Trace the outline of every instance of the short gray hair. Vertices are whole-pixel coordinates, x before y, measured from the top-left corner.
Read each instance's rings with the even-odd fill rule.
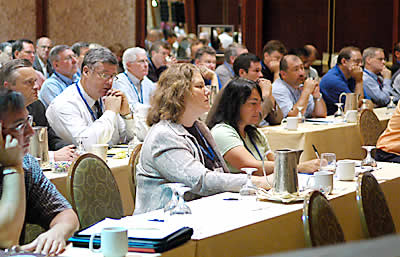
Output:
[[[49,59],[52,65],[54,61],[58,61],[60,59],[59,54],[64,51],[68,49],[70,49],[70,47],[66,45],[57,45],[52,48],[49,54]]]
[[[237,43],[232,43],[225,49],[224,54],[224,58],[227,63],[231,62],[230,61],[230,57],[233,56],[235,57],[238,56],[238,49],[245,49],[247,48],[242,45]]]
[[[107,63],[115,65],[118,65],[118,61],[114,54],[107,48],[103,47],[98,48],[90,49],[86,54],[82,63],[81,71],[82,70],[83,72],[83,66],[87,66],[92,69],[93,69],[97,62],[98,63]]]
[[[127,69],[127,63],[131,62],[135,62],[137,58],[137,54],[142,54],[146,55],[146,53],[145,49],[139,47],[135,47],[133,48],[128,48],[128,49],[124,51],[122,58],[122,62],[124,70],[126,71]]]
[[[363,52],[363,62],[365,66],[366,60],[367,58],[371,58],[375,57],[377,51],[381,51],[383,52],[385,51],[381,48],[373,47],[368,47],[370,48],[366,48]]]

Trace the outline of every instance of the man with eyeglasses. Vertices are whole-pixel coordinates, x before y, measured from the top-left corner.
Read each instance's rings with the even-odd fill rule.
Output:
[[[0,216],[0,248],[8,248],[23,242],[26,224],[38,224],[46,230],[29,244],[21,246],[22,250],[45,254],[59,254],[66,245],[66,241],[79,227],[78,218],[68,202],[57,190],[53,184],[45,177],[38,163],[33,156],[28,154],[30,138],[33,134],[32,125],[32,118],[25,109],[24,98],[20,93],[2,88],[0,92],[0,117],[2,132],[0,142],[1,162],[2,166],[0,172],[0,209],[2,209]],[[18,144],[17,148],[9,146]],[[23,162],[20,156],[24,155]],[[5,149],[3,141],[6,141]]]
[[[27,59],[32,64],[34,63],[35,51],[34,46],[32,41],[27,39],[19,39],[21,40],[16,40],[12,45],[12,53],[13,59]],[[40,89],[45,79],[46,79],[42,73],[36,70],[35,70],[37,78],[37,82]]]
[[[149,129],[146,123],[146,119],[150,103],[150,99],[156,87],[154,83],[147,77],[149,64],[146,52],[143,48],[136,47],[134,48],[129,48],[123,53],[122,60],[124,71],[118,75],[113,84],[113,88],[122,90],[121,91],[127,96],[128,102],[135,117],[134,121],[135,125],[135,135],[133,143],[135,145],[142,143]]]
[[[130,105],[134,108],[137,104],[148,105],[150,104],[150,98],[152,94],[155,89],[154,83],[147,77],[149,64],[147,59],[146,52],[143,48],[137,47],[133,48],[130,48],[125,51],[122,57],[122,63],[125,71],[117,75],[117,80],[113,83],[113,88],[121,90],[126,96]]]
[[[77,156],[74,145],[70,145],[57,136],[54,131],[49,125],[45,115],[45,108],[41,101],[38,100],[38,93],[39,87],[37,83],[37,79],[35,75],[35,71],[29,61],[25,59],[16,59],[8,62],[1,68],[0,87],[4,87],[21,93],[24,96],[27,109],[34,119],[34,126],[43,126],[48,128],[49,157],[51,161],[72,161]]]
[[[36,52],[33,64],[33,68],[38,71],[42,72],[42,73],[46,79],[47,78],[51,76],[53,72],[51,64],[52,63],[48,61],[50,51],[52,47],[52,42],[49,38],[45,37],[42,37],[37,40],[36,45]]]
[[[103,143],[115,144],[127,142],[133,138],[134,130],[133,116],[130,111],[128,101],[125,95],[119,90],[112,88],[113,81],[116,77],[117,73],[118,62],[116,58],[110,50],[104,47],[89,50],[85,56],[82,65],[82,73],[80,81],[70,86],[66,89],[52,101],[46,112],[47,118],[50,124],[56,132],[63,140],[73,143],[77,146],[78,136],[82,140],[85,149],[89,150],[92,144],[105,144]]]
[[[40,91],[39,98],[46,107],[47,108],[54,99],[54,98],[60,94],[69,86],[79,79],[77,73],[78,68],[77,57],[70,47],[66,45],[57,45],[50,50],[49,60],[52,64],[53,70],[54,68],[54,73],[44,82]]]
[[[362,63],[362,59],[360,49],[353,46],[342,48],[339,53],[336,66],[329,70],[322,78],[320,82],[320,88],[327,107],[328,115],[333,115],[337,110],[335,103],[339,103],[339,97],[341,93],[355,93],[360,95],[360,99],[370,99],[366,93],[363,86],[363,72],[361,67]]]
[[[365,91],[372,101],[377,107],[381,107],[385,106],[389,103],[392,93],[392,87],[391,72],[385,65],[385,57],[383,49],[374,47],[369,47],[364,50],[363,53],[364,70],[363,73],[363,84]]]

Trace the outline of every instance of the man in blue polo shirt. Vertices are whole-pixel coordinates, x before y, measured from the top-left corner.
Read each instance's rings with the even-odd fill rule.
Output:
[[[78,66],[78,62],[77,57],[68,45],[59,45],[54,47],[53,47],[49,55],[49,59],[54,69],[54,73],[44,82],[40,91],[39,98],[47,109],[53,99],[60,94],[70,85],[78,79],[77,74]]]
[[[339,103],[339,97],[342,92],[359,94],[361,99],[365,98],[369,99],[363,88],[363,71],[361,67],[362,59],[360,49],[356,47],[350,46],[342,49],[339,53],[336,66],[329,70],[325,76],[324,75],[320,82],[320,90],[326,104],[328,115],[334,114],[337,110],[335,103]]]

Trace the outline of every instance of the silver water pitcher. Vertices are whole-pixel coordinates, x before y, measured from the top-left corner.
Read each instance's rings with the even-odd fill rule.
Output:
[[[348,110],[358,110],[358,102],[360,98],[360,95],[355,93],[346,93],[344,92],[340,94],[339,99],[339,103],[342,103],[342,97],[345,96],[344,110],[345,114]]]
[[[35,126],[34,128],[33,126],[34,134],[30,140],[30,145],[29,150],[30,154],[37,158],[40,158],[41,160],[42,165],[47,163],[49,162],[48,147],[48,136],[47,127],[39,126]]]
[[[304,150],[280,149],[275,151],[275,156],[274,179],[274,183],[273,188],[275,193],[295,193],[298,191],[298,187],[297,166],[300,160],[300,156]]]

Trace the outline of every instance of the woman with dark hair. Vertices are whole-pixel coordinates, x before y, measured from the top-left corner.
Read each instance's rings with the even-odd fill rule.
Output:
[[[161,208],[169,201],[170,192],[166,190],[164,184],[172,182],[180,182],[191,188],[190,192],[185,195],[185,199],[189,200],[226,191],[238,192],[242,185],[246,183],[246,174],[231,174],[217,148],[209,130],[198,118],[210,109],[209,101],[210,89],[206,87],[200,70],[192,64],[174,64],[162,73],[157,87],[154,92],[147,118],[147,123],[151,127],[144,141],[137,167],[136,179],[137,184],[135,214],[142,213]],[[268,183],[264,177],[252,177],[252,181],[257,187],[270,188]]]
[[[271,151],[265,135],[254,126],[259,123],[261,110],[262,95],[261,88],[256,82],[242,78],[235,78],[228,83],[223,92],[215,112],[212,117],[207,118],[209,127],[219,149],[232,173],[239,173],[241,168],[248,167],[254,167],[259,170],[253,174],[258,175],[263,175],[262,159],[265,159],[264,168],[267,174],[271,174],[274,169],[274,155]],[[313,160],[301,163],[298,167],[299,171],[310,173],[316,171],[319,167],[319,160]]]

